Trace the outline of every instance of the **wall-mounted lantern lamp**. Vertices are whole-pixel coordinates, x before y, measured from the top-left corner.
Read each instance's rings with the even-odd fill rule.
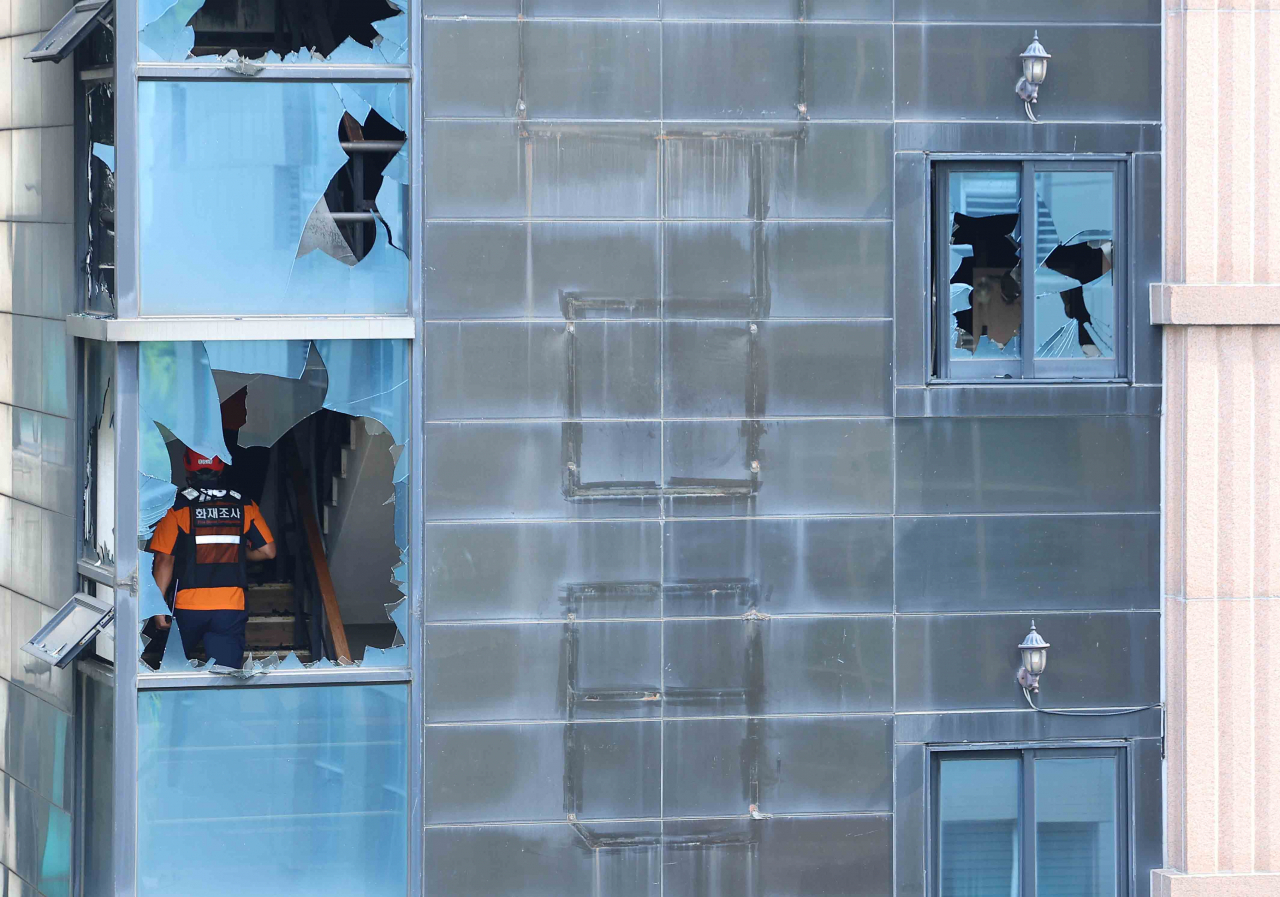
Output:
[[[1023,69],[1023,77],[1016,83],[1016,93],[1023,100],[1027,116],[1033,122],[1039,122],[1031,110],[1031,104],[1038,102],[1038,88],[1046,79],[1048,62],[1051,57],[1039,41],[1038,30],[1034,34],[1032,42],[1020,56]]]
[[[1038,633],[1032,620],[1031,629],[1019,646],[1022,657],[1022,665],[1017,675],[1017,680],[1022,687],[1030,692],[1038,693],[1038,678],[1047,665],[1047,649],[1051,646]]]

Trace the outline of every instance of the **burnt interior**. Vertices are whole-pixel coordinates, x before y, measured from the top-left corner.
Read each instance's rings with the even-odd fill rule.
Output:
[[[400,10],[383,0],[207,0],[190,22],[195,32],[195,45],[192,52],[194,56],[223,55],[235,49],[242,57],[255,58],[271,50],[281,55],[308,48],[327,56],[348,38],[370,47],[379,36],[372,23],[400,15]]]
[[[350,161],[334,174],[325,192],[325,201],[343,238],[357,262],[364,259],[374,244],[376,227],[382,226],[377,213],[376,200],[383,181],[383,172],[407,139],[407,135],[371,109],[362,126],[349,112],[344,114],[338,125],[339,140]],[[391,233],[388,227],[386,235],[390,243]]]

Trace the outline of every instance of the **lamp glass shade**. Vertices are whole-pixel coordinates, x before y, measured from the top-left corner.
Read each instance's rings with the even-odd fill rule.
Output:
[[[1023,69],[1024,75],[1027,81],[1032,84],[1038,85],[1044,82],[1047,72],[1048,58],[1041,56],[1023,56]]]
[[[1023,658],[1023,665],[1032,675],[1040,675],[1044,670],[1047,664],[1047,651],[1043,648],[1025,648],[1022,650]]]

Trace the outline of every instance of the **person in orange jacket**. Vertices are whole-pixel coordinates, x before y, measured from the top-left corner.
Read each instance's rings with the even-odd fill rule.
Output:
[[[210,459],[189,449],[183,453],[189,488],[180,491],[173,506],[157,524],[147,546],[154,555],[153,577],[164,595],[176,583],[173,610],[188,658],[203,641],[206,655],[221,667],[241,668],[245,651],[247,562],[273,559],[278,547],[256,503],[221,485],[228,465],[216,457]],[[171,626],[166,614],[151,618],[161,631]]]

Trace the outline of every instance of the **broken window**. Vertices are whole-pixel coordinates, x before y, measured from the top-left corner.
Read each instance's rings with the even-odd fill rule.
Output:
[[[407,61],[408,41],[407,0],[139,0],[139,53],[141,61],[220,61],[239,64],[331,62],[349,64],[402,64]]]
[[[224,82],[143,82],[139,87],[141,219],[140,244],[141,303],[144,314],[405,313],[408,298],[409,166],[406,144],[408,89],[400,83]]]
[[[115,313],[115,122],[114,79],[109,76],[82,80],[83,98],[87,144],[83,162],[87,189],[87,217],[84,223],[85,250],[83,264],[85,306],[90,311]]]
[[[115,410],[114,373],[115,347],[108,343],[85,341],[82,355],[80,396],[83,443],[81,447],[81,469],[83,480],[81,531],[82,539],[81,557],[103,567],[111,567],[115,564],[114,502],[115,474]]]
[[[1042,232],[1037,244],[1037,286],[1035,312],[1036,358],[1115,358],[1115,284],[1113,272],[1115,224],[1115,172],[1107,170],[1077,171],[1036,171],[1035,180],[1037,208],[1042,209]]]
[[[115,425],[115,346],[109,343],[85,340],[79,344],[78,379],[79,414],[77,464],[80,496],[78,525],[80,540],[78,590],[109,608],[114,606],[116,540],[115,527],[116,502]],[[110,662],[114,655],[114,625],[111,614],[94,634],[94,654]]]
[[[140,567],[145,664],[164,671],[227,668],[248,674],[313,665],[352,664],[399,666],[407,663],[409,358],[409,343],[397,340],[142,343],[140,350],[140,414],[139,538],[153,556]],[[191,629],[181,638],[187,610],[213,607],[247,612],[241,648],[223,649]],[[243,593],[213,595],[209,571],[190,564],[235,564],[237,547],[216,559],[200,555],[200,546],[239,545],[244,542],[245,573],[238,578],[230,568],[215,574]],[[194,469],[188,451],[226,467],[211,478]],[[266,542],[274,546],[271,556],[259,556]],[[173,574],[159,573],[169,563]]]
[[[1123,336],[1123,304],[1115,271],[1120,261],[1115,235],[1121,231],[1121,164],[1036,161],[1004,164],[946,163],[936,167],[936,287],[937,374],[941,379],[974,380],[993,378],[1105,379],[1120,376],[1118,339]]]

